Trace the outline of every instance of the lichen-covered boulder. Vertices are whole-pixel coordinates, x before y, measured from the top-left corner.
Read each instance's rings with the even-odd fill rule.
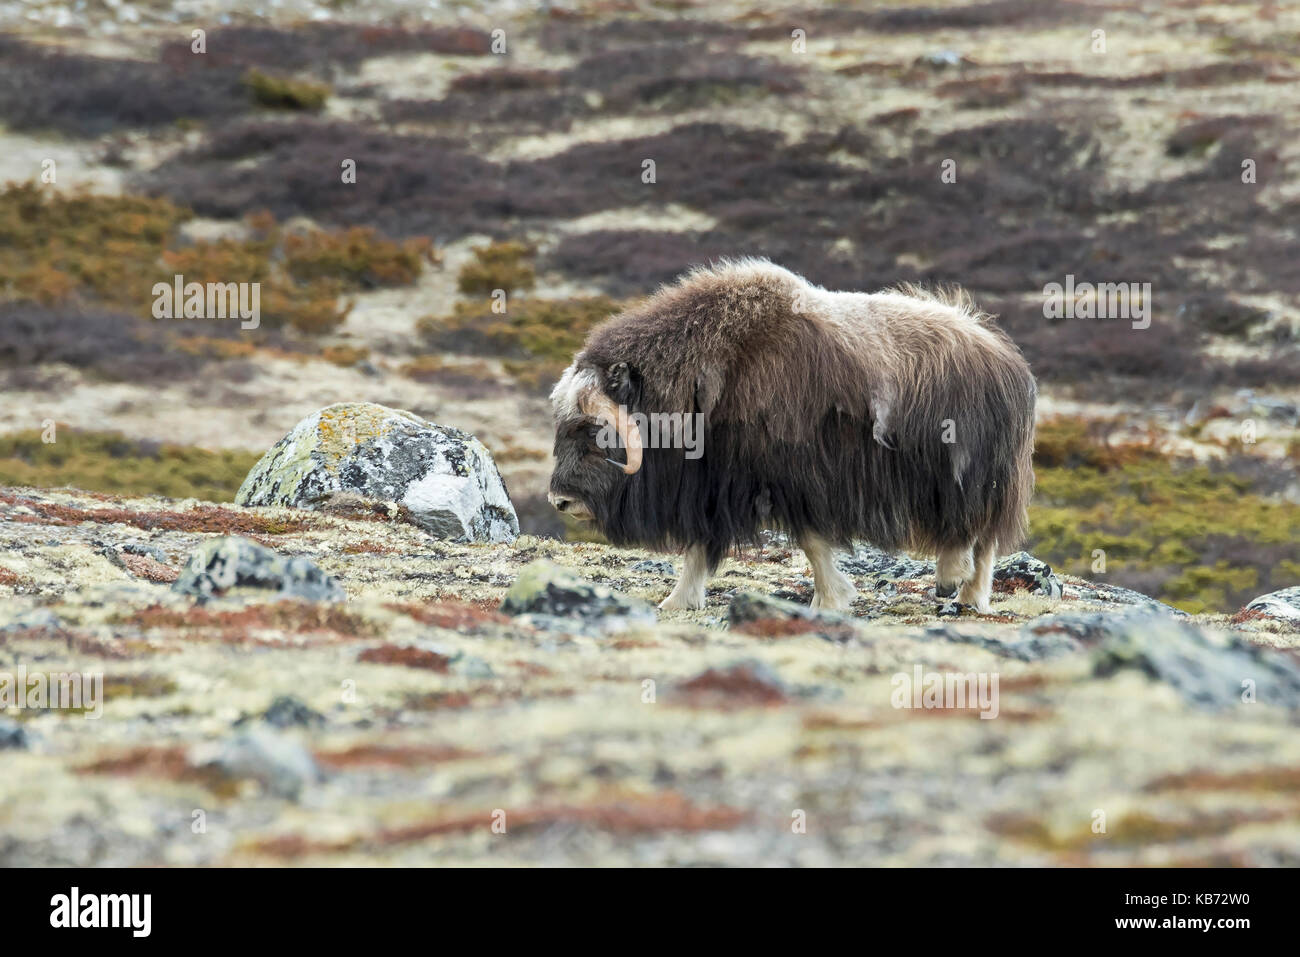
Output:
[[[346,594],[336,580],[305,557],[286,558],[255,542],[238,536],[209,539],[193,552],[172,588],[179,593],[193,596],[202,601],[243,589],[269,590],[287,598],[297,598],[313,601],[345,601]]]
[[[1093,674],[1104,677],[1123,669],[1134,669],[1177,690],[1189,703],[1208,708],[1230,708],[1245,702],[1257,702],[1294,710],[1300,707],[1300,666],[1292,655],[1255,644],[1240,635],[1212,633],[1200,626],[1153,613],[1145,617],[1123,617],[1123,626],[1109,633],[1094,651]]]
[[[1054,573],[1050,565],[1023,551],[1002,557],[996,564],[993,573],[993,586],[995,590],[1006,592],[1024,589],[1031,593],[1058,599],[1063,595],[1063,584]]]
[[[352,494],[380,502],[395,502],[404,507],[412,522],[434,536],[461,542],[512,542],[519,534],[518,519],[501,477],[487,448],[471,435],[458,429],[435,425],[409,412],[371,403],[346,403],[329,406],[303,419],[255,464],[236,495],[237,505],[317,508],[339,494]]]
[[[1244,612],[1255,612],[1268,617],[1300,623],[1300,586],[1294,586],[1257,597],[1245,606]]]

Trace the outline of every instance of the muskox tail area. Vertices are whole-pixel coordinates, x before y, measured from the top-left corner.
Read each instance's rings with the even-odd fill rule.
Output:
[[[1004,553],[1016,549],[1028,533],[1027,509],[1035,486],[1032,463],[1036,385],[1019,351],[1001,331],[972,317],[983,328],[952,349],[915,350],[909,359],[891,431],[896,437],[896,450],[873,448],[868,466],[868,487],[897,501],[905,516],[892,509],[896,527],[907,524],[903,546],[922,553],[971,549]]]
[[[1008,464],[1004,469],[1005,479],[997,485],[1002,494],[994,493],[990,525],[979,537],[988,542],[998,555],[1015,551],[1028,535],[1028,508],[1035,485],[1033,466],[1034,434],[1033,396],[1031,392],[1028,409],[1016,428],[1008,429],[1008,446],[1004,451]]]
[[[1036,387],[1032,375],[1017,352],[1000,355],[983,370],[985,376],[967,388],[967,395],[948,398],[962,409],[956,441],[946,446],[954,485],[948,490],[957,512],[951,531],[958,542],[962,539],[1001,555],[1015,550],[1028,535],[1028,508],[1034,489],[1033,457]]]

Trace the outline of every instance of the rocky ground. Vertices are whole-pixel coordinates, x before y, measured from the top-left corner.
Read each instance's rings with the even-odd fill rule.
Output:
[[[812,583],[803,556],[776,541],[724,565],[701,612],[656,613],[672,579],[672,557],[523,536],[511,544],[454,544],[382,515],[233,506],[10,488],[0,495],[0,673],[102,673],[102,713],[10,707],[0,719],[0,865],[367,864],[1292,865],[1300,864],[1300,661],[1299,609],[1285,600],[1232,617],[1188,617],[1130,592],[1051,573],[1026,557],[1002,565],[991,617],[935,601],[928,565],[862,550],[841,560],[862,593],[851,615],[815,617],[806,607]],[[997,696],[964,702],[911,698],[901,682],[934,673],[997,679]]]
[[[1297,644],[1300,638],[1300,179],[1300,9],[1280,4],[972,0],[775,7],[767,2],[291,0],[0,0],[0,672],[0,864],[1300,864]],[[895,282],[962,283],[1022,347],[1041,385],[1031,552],[1003,563],[990,617],[937,601],[927,563],[860,550],[841,559],[862,594],[849,616],[812,616],[810,569],[777,538],[724,566],[701,613],[659,613],[676,559],[587,543],[544,502],[553,431],[544,394],[592,324],[690,266],[722,255],[765,255],[830,288],[873,290]],[[504,478],[479,490],[506,515],[497,544],[452,543],[417,468],[378,507],[343,495],[309,512],[282,506],[310,485],[247,480],[258,455],[293,464],[292,427],[336,404],[368,400],[474,435]],[[154,321],[151,289],[178,272],[208,281],[265,282],[265,323],[255,332],[209,319]],[[1067,279],[1150,284],[1151,322],[1046,318],[1045,289]],[[102,678],[102,711],[6,702],[19,672]],[[917,673],[998,683],[985,704],[895,696]],[[418,461],[459,467],[432,438]],[[356,161],[357,181],[342,185],[341,159]]]

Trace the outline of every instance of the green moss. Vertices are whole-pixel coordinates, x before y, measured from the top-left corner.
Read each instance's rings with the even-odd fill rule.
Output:
[[[45,444],[37,430],[0,436],[0,485],[43,487],[71,486],[88,490],[118,494],[161,495],[178,498],[193,497],[211,501],[229,501],[258,457],[257,453],[227,450],[215,451],[199,448],[135,441],[112,432],[80,432],[64,427],[57,431],[57,442]]]
[[[344,321],[351,307],[339,298],[352,291],[415,282],[425,260],[434,256],[430,242],[422,237],[393,242],[366,228],[287,234],[268,213],[248,216],[249,237],[187,243],[178,235],[178,227],[193,214],[162,199],[96,196],[85,193],[53,192],[33,183],[11,185],[0,191],[0,296],[33,300],[47,306],[93,302],[145,318],[152,318],[155,283],[171,284],[178,273],[189,283],[258,283],[262,326],[269,328],[290,326],[308,334],[330,331]],[[200,333],[203,320],[167,323],[173,332]]]
[[[358,289],[409,284],[418,278],[422,265],[433,254],[429,239],[418,237],[399,242],[384,239],[371,228],[353,227],[339,232],[317,232],[289,235],[284,240],[284,252],[287,270],[296,280],[307,281],[329,278],[340,280],[350,288]]]
[[[1271,501],[1252,493],[1249,479],[1188,461],[1163,458],[1152,443],[1121,444],[1108,441],[1102,428],[1076,420],[1060,420],[1040,426],[1036,462],[1037,492],[1030,510],[1032,552],[1071,574],[1149,589],[1151,581],[1159,581],[1156,596],[1188,611],[1232,611],[1261,591],[1296,584],[1300,558],[1300,505]],[[1091,570],[1097,549],[1105,553],[1106,571],[1102,576]]]
[[[329,86],[265,73],[256,69],[251,69],[244,75],[243,82],[258,103],[269,108],[306,111],[317,111],[323,108],[331,92]]]
[[[35,183],[11,184],[0,192],[0,287],[8,287],[14,295],[50,305],[81,295],[101,303],[147,314],[151,287],[158,279],[158,260],[177,227],[193,214],[165,200],[126,196],[98,196],[83,192],[53,192]]]
[[[458,276],[458,288],[465,294],[490,296],[497,290],[503,290],[508,293],[518,290],[534,289],[536,277],[535,269],[531,261],[535,251],[529,246],[516,240],[494,244],[474,250],[475,260],[463,266]]]
[[[507,371],[526,386],[540,388],[555,380],[580,348],[593,327],[619,310],[619,303],[607,297],[598,296],[558,300],[515,298],[504,313],[494,313],[489,303],[458,304],[451,316],[421,320],[420,329],[437,347],[515,357],[503,364]]]

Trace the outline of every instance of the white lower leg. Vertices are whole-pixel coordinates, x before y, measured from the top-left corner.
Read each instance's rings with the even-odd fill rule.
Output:
[[[800,541],[800,546],[804,551],[813,570],[815,586],[811,607],[815,609],[842,610],[848,609],[857,593],[853,582],[834,564],[832,550],[828,542],[816,535],[809,535]]]
[[[974,574],[974,562],[971,546],[944,548],[938,551],[936,563],[936,595],[940,598],[950,598],[957,593],[959,585],[970,581]]]
[[[706,587],[711,570],[708,566],[706,549],[702,546],[690,546],[685,551],[684,556],[683,571],[675,587],[659,607],[666,610],[689,609],[701,609],[705,606]]]
[[[991,612],[990,602],[995,554],[993,543],[979,543],[974,550],[974,567],[972,576],[964,582],[958,596],[959,603],[972,606],[983,615]]]

